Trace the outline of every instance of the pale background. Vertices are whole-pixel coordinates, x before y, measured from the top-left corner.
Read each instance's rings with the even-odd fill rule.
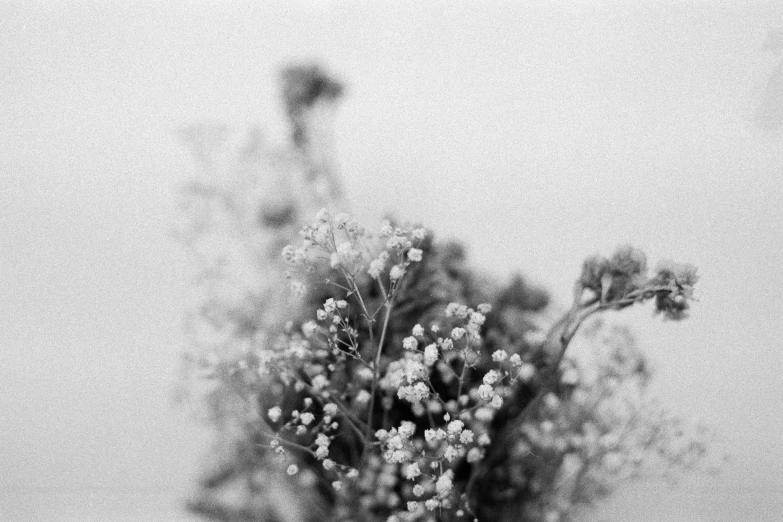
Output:
[[[664,324],[644,309],[615,318],[634,327],[656,370],[655,392],[675,411],[713,424],[732,457],[718,478],[695,477],[673,491],[659,483],[627,488],[588,517],[597,521],[783,521],[783,234],[783,136],[754,126],[751,118],[781,57],[761,49],[769,30],[783,27],[781,4],[749,2],[631,2],[575,3],[322,1],[318,2],[178,3],[0,2],[0,464],[0,521],[190,520],[178,508],[203,455],[204,435],[170,401],[180,353],[185,349],[180,323],[187,306],[186,258],[168,236],[176,220],[177,189],[196,168],[174,133],[181,127],[199,121],[222,121],[240,129],[259,122],[271,142],[283,142],[285,130],[277,89],[277,68],[291,60],[317,57],[350,86],[334,130],[341,166],[356,213],[367,220],[387,208],[468,243],[474,264],[503,275],[519,269],[546,287],[564,306],[583,257],[631,242],[651,255],[695,263],[702,277],[692,319],[680,324]]]

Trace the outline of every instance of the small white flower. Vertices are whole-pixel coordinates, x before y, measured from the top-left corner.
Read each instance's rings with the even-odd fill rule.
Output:
[[[409,261],[416,262],[420,262],[422,259],[423,250],[415,248],[412,248],[408,251],[407,256]]]
[[[478,387],[478,394],[481,399],[486,401],[490,400],[494,396],[494,392],[492,388],[489,384],[483,384]]]
[[[419,505],[417,501],[408,501],[406,506],[409,512],[414,512],[418,509]]]
[[[303,325],[302,328],[303,335],[308,338],[312,336],[316,331],[318,327],[316,323],[313,321],[309,321]]]
[[[437,479],[435,487],[437,492],[440,497],[448,496],[452,489],[453,485],[450,472],[446,472]]]
[[[418,484],[413,488],[413,494],[417,497],[419,497],[424,494],[425,491],[423,486],[422,486]]]
[[[422,474],[419,468],[418,463],[413,463],[406,466],[404,472],[405,478],[409,480],[415,479],[417,477]]]
[[[404,267],[400,265],[394,265],[390,271],[389,276],[392,281],[395,281],[399,279],[404,275],[405,271]]]
[[[350,469],[346,475],[347,478],[352,479],[357,478],[359,475],[359,473],[357,469]]]
[[[508,356],[507,352],[504,350],[496,350],[492,355],[492,360],[496,362],[501,362],[505,360]]]
[[[335,465],[335,462],[329,459],[325,459],[323,462],[323,465],[324,469],[329,470],[333,469]]]
[[[477,307],[478,311],[483,314],[487,314],[491,311],[492,307],[490,304],[484,303],[483,304],[479,304]]]
[[[337,414],[338,410],[338,408],[336,404],[332,403],[329,403],[325,405],[324,404],[323,411],[325,415],[333,416]]]
[[[474,437],[474,435],[473,431],[469,430],[465,430],[460,433],[460,442],[463,444],[469,444],[473,441]]]
[[[423,228],[417,228],[412,231],[411,236],[412,238],[416,240],[420,240],[424,239],[425,236],[426,238],[426,230]]]
[[[310,424],[314,420],[314,416],[311,412],[307,412],[302,414],[301,413],[300,419],[301,423],[306,426]]]
[[[412,335],[416,337],[423,337],[424,335],[424,331],[423,327],[419,324],[417,324],[413,327],[412,331]]]
[[[524,382],[528,382],[535,375],[536,371],[535,366],[528,362],[522,364],[518,375],[520,379]]]
[[[293,464],[291,464],[287,469],[287,474],[290,475],[295,475],[299,470],[297,465]]]
[[[280,419],[282,412],[280,407],[276,406],[274,407],[269,409],[268,411],[268,415],[270,419],[272,422],[276,422]]]
[[[426,346],[424,352],[424,362],[427,366],[431,366],[437,361],[438,357],[438,350],[436,344],[431,344]]]
[[[451,335],[452,339],[457,340],[461,339],[465,334],[466,332],[465,328],[457,327],[452,330]]]
[[[472,447],[468,452],[466,459],[468,463],[474,463],[480,461],[483,457],[483,451],[476,447]]]
[[[418,342],[416,338],[412,336],[410,336],[403,339],[403,348],[407,350],[416,350],[417,346],[418,346]]]
[[[502,406],[503,402],[502,396],[496,395],[492,398],[491,402],[491,406],[494,408],[498,409]]]
[[[514,366],[520,366],[522,363],[520,356],[518,354],[514,354],[509,358],[509,362]]]
[[[496,383],[499,379],[499,377],[500,377],[498,372],[494,370],[490,370],[484,375],[483,380],[484,384],[488,385],[492,385]]]
[[[332,486],[336,491],[340,491],[342,488],[342,482],[340,481],[334,481],[333,483],[332,481]]]
[[[447,427],[448,434],[454,436],[458,435],[463,429],[464,423],[460,420],[454,420],[449,423]]]
[[[432,498],[425,501],[425,505],[426,509],[431,511],[437,508],[440,502],[436,499]]]

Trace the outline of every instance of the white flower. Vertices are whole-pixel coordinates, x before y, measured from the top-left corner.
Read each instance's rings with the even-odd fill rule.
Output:
[[[407,350],[416,350],[417,346],[418,346],[418,342],[416,338],[412,336],[410,336],[403,339],[403,348]]]
[[[315,390],[319,391],[328,386],[330,381],[323,375],[319,374],[312,378],[312,386]]]
[[[492,308],[490,304],[484,303],[483,304],[479,304],[477,307],[478,311],[483,314],[486,314],[490,312]]]
[[[431,511],[437,508],[440,502],[436,499],[432,498],[425,501],[425,505],[426,509]]]
[[[408,501],[407,504],[407,508],[409,512],[415,512],[418,508],[419,504],[415,501]]]
[[[329,470],[333,469],[335,465],[335,462],[329,459],[325,459],[323,462],[323,465],[324,469]]]
[[[451,473],[447,471],[447,472],[440,476],[436,482],[435,487],[437,492],[440,497],[448,496],[452,489],[453,485],[451,475]]]
[[[522,363],[520,356],[518,354],[514,354],[509,358],[509,362],[514,366],[520,366]]]
[[[478,387],[478,394],[481,399],[486,401],[490,400],[494,396],[494,392],[492,388],[489,384],[483,384]]]
[[[479,436],[478,441],[477,441],[480,446],[486,446],[490,444],[491,440],[488,434],[484,433]]]
[[[455,436],[459,434],[463,430],[464,424],[461,420],[454,420],[449,423],[447,427],[447,432],[448,430],[449,435]]]
[[[315,322],[311,320],[306,323],[302,326],[302,331],[304,336],[308,338],[312,336],[316,331],[318,327],[316,323]]]
[[[466,459],[469,464],[480,461],[484,456],[484,452],[477,448],[470,448],[470,451],[468,451],[468,455]]]
[[[455,340],[459,340],[460,339],[465,335],[466,331],[465,329],[460,327],[457,327],[453,329],[451,333],[451,337]]]
[[[398,432],[403,438],[407,439],[411,437],[415,432],[416,427],[414,423],[410,421],[402,421],[400,426]]]
[[[460,433],[460,442],[463,444],[468,444],[472,442],[474,438],[474,434],[473,431],[469,430],[465,430]]]
[[[412,335],[416,337],[420,337],[424,336],[424,331],[423,327],[419,324],[417,324],[413,327],[412,331]]]
[[[415,248],[412,248],[408,251],[407,256],[409,261],[416,262],[420,262],[422,259],[423,250]]]
[[[427,366],[431,366],[437,361],[438,357],[438,350],[436,344],[431,344],[426,346],[424,352],[424,362]]]
[[[406,479],[411,480],[422,474],[419,468],[418,463],[413,463],[405,466],[404,474]]]
[[[458,451],[454,446],[450,445],[448,445],[444,453],[444,457],[447,461],[451,462],[456,459],[459,455]]]
[[[399,279],[404,275],[405,271],[404,267],[400,265],[394,265],[390,271],[389,275],[391,280],[395,281]]]
[[[501,407],[503,402],[502,396],[496,395],[492,398],[491,402],[491,406],[497,409]]]
[[[424,433],[425,439],[427,443],[431,443],[436,440],[436,434],[435,430],[430,429],[426,429]]]
[[[359,475],[359,473],[357,469],[350,469],[346,475],[347,478],[352,479],[357,478]]]
[[[334,481],[333,483],[332,481],[332,486],[336,491],[340,491],[342,488],[342,482],[338,481]]]
[[[426,235],[426,230],[423,228],[417,228],[412,231],[411,236],[413,239],[420,240],[424,239]]]
[[[323,306],[323,308],[326,312],[330,314],[334,312],[336,308],[336,304],[334,299],[332,298],[328,298],[325,302]]]
[[[325,415],[333,416],[337,414],[338,410],[338,408],[336,404],[332,403],[329,403],[325,405],[324,404],[323,411]]]
[[[413,488],[413,494],[418,497],[419,497],[424,494],[424,487],[418,484]]]
[[[521,368],[520,368],[518,376],[523,382],[527,382],[535,375],[536,371],[535,366],[528,362],[522,364]]]
[[[508,356],[506,351],[502,350],[496,350],[492,355],[492,360],[497,362],[501,362],[505,360]]]
[[[362,389],[355,397],[355,401],[360,404],[364,404],[368,403],[371,399],[372,397],[370,393],[366,390]]]
[[[290,475],[295,475],[299,470],[297,465],[293,464],[291,464],[287,469],[287,474]]]
[[[336,303],[337,308],[342,309],[346,308],[348,305],[347,301],[343,300],[338,300]]]
[[[276,406],[274,407],[269,409],[268,411],[268,415],[270,419],[272,422],[276,422],[280,419],[282,412],[280,407]]]
[[[483,379],[484,384],[489,385],[495,384],[499,379],[499,375],[497,371],[493,370],[489,370],[485,375]]]
[[[319,446],[316,450],[316,457],[319,459],[323,459],[327,457],[329,453],[329,450],[327,446]]]

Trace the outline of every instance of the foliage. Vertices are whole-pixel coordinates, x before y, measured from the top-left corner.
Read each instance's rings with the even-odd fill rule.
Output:
[[[616,481],[640,475],[655,455],[666,466],[693,467],[704,452],[703,439],[684,436],[676,418],[668,416],[644,396],[649,374],[644,359],[626,333],[593,326],[589,333],[600,354],[593,371],[565,354],[584,321],[596,314],[650,301],[666,319],[685,318],[697,279],[694,266],[665,262],[648,275],[645,255],[637,249],[622,246],[610,259],[597,256],[585,261],[571,308],[561,318],[547,325],[548,297],[519,276],[503,284],[468,267],[462,245],[437,242],[425,228],[386,220],[375,230],[365,229],[347,215],[320,209],[315,221],[301,229],[299,244],[282,247],[284,240],[293,240],[299,219],[318,204],[337,209],[343,205],[335,175],[308,137],[313,107],[334,101],[343,89],[315,66],[286,70],[286,101],[293,128],[293,151],[284,169],[290,182],[306,190],[289,191],[283,202],[261,198],[239,205],[235,200],[246,191],[201,189],[187,193],[194,215],[184,237],[194,252],[214,222],[236,229],[227,256],[206,261],[204,300],[191,323],[208,327],[191,330],[196,348],[188,359],[198,375],[191,383],[210,382],[201,398],[218,433],[215,469],[206,474],[192,508],[217,520],[280,520],[318,520],[566,520],[611,491]],[[253,156],[239,156],[257,173],[281,167],[258,145]],[[248,262],[226,271],[239,255]],[[280,498],[294,503],[280,508]]]

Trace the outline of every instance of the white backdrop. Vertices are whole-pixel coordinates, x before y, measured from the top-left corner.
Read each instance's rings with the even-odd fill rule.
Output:
[[[474,264],[502,276],[518,269],[551,291],[564,306],[584,256],[630,243],[647,251],[653,261],[666,256],[698,265],[702,279],[690,321],[664,325],[646,309],[616,316],[635,328],[656,369],[655,391],[673,410],[715,425],[732,457],[719,478],[693,478],[674,491],[658,484],[627,488],[593,514],[591,520],[776,521],[783,518],[783,401],[783,297],[783,162],[780,132],[755,128],[751,118],[781,57],[761,50],[769,29],[783,27],[783,10],[772,3],[701,3],[686,8],[665,2],[620,2],[517,5],[511,2],[320,2],[98,4],[85,2],[0,3],[0,122],[0,463],[0,518],[7,520],[188,520],[176,507],[196,469],[205,437],[169,401],[183,341],[180,331],[187,285],[185,259],[168,235],[176,219],[177,189],[196,168],[174,132],[195,121],[223,121],[239,129],[259,122],[271,143],[284,140],[284,119],[277,98],[277,68],[291,60],[318,58],[349,85],[335,131],[342,171],[356,214],[369,221],[388,209],[467,242]]]

